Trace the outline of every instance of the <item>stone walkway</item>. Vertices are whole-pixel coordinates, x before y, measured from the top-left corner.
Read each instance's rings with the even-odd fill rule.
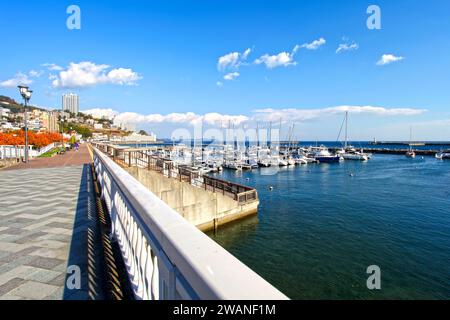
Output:
[[[99,231],[89,153],[86,146],[82,145],[79,152],[72,151],[54,158],[33,160],[28,164],[23,164],[13,167],[17,170],[0,170],[0,299],[104,299],[103,267],[102,263],[101,238]],[[79,270],[80,289],[66,287],[67,282],[76,284],[77,271],[72,270]]]
[[[57,167],[72,166],[76,165],[80,166],[91,162],[91,160],[87,145],[83,144],[79,147],[79,151],[72,150],[60,155],[55,156],[50,158],[37,158],[32,160],[27,163],[21,163],[17,165],[6,168],[4,170],[32,169],[43,168],[52,168]]]

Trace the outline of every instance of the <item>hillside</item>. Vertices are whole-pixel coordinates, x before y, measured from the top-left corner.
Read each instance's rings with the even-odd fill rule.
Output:
[[[23,112],[23,106],[12,98],[6,96],[0,95],[0,107],[2,107],[7,108],[11,110],[11,113],[16,113]],[[42,108],[38,108],[33,106],[29,106],[29,109],[32,110],[36,109],[40,110],[44,110]]]

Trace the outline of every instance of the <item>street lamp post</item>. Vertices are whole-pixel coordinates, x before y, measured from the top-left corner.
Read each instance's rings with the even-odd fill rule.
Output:
[[[27,108],[27,104],[29,101],[31,97],[33,91],[28,89],[30,88],[26,86],[18,86],[20,93],[22,96],[24,100],[24,112],[25,132],[25,163],[27,163],[29,158],[28,157],[28,129]]]

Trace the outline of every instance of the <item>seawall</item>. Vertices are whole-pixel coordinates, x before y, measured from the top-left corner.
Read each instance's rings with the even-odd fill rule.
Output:
[[[187,220],[203,231],[211,230],[219,226],[257,213],[259,203],[259,199],[244,203],[240,203],[236,200],[226,195],[193,185],[187,182],[172,178],[167,177],[160,173],[136,166],[124,168],[147,188],[180,214]]]

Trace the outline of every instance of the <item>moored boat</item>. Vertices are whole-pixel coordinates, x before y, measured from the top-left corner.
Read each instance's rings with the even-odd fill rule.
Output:
[[[317,149],[314,154],[315,160],[320,163],[333,163],[340,162],[342,158],[338,155],[334,155],[329,152],[328,148],[322,146],[318,148]]]
[[[338,155],[345,159],[346,160],[354,160],[365,161],[369,160],[370,156],[362,151],[358,151],[353,147],[348,147],[345,149],[343,149],[338,152]]]
[[[414,158],[416,157],[416,153],[411,149],[412,150],[407,151],[405,155],[406,157],[410,158]]]
[[[435,157],[440,160],[450,160],[450,150],[445,150],[447,151],[442,151],[436,154]]]

